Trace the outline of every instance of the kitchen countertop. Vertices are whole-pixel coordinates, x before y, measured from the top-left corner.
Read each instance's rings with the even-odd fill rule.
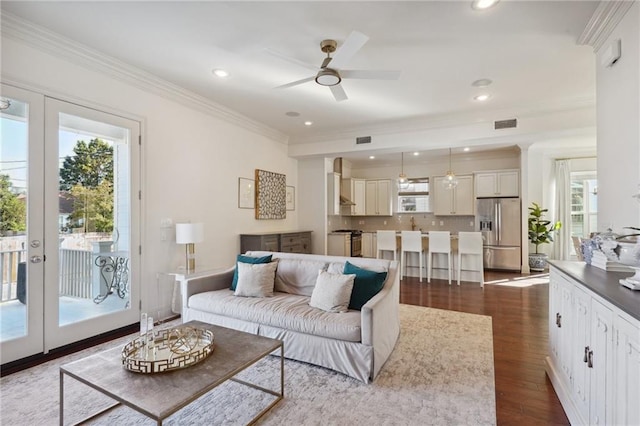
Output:
[[[632,276],[633,272],[608,272],[582,262],[572,261],[564,261],[548,260],[550,264],[580,283],[593,292],[636,319],[640,321],[640,291],[631,290],[619,284],[619,279]]]
[[[290,230],[286,231],[267,231],[261,232],[243,233],[239,235],[261,236],[266,235],[286,234],[305,233],[309,233],[314,231],[308,230]]]

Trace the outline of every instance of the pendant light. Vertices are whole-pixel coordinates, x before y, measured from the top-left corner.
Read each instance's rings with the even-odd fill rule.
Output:
[[[407,177],[404,173],[404,169],[403,158],[404,153],[401,153],[401,172],[397,180],[397,185],[399,189],[403,190],[408,188],[409,186],[409,181]]]
[[[449,169],[443,181],[443,186],[447,189],[454,189],[458,184],[458,179],[452,170],[451,163],[451,148],[449,148]]]

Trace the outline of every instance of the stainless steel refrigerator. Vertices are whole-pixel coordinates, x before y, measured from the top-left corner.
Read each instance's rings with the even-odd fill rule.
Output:
[[[521,271],[521,204],[519,198],[487,198],[485,199],[477,199],[476,220],[476,230],[482,232],[484,248],[484,267],[488,269]]]

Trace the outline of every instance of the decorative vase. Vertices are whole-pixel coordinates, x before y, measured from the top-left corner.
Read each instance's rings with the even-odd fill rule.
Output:
[[[548,255],[543,253],[529,253],[529,270],[536,272],[542,272],[546,269],[547,263]]]

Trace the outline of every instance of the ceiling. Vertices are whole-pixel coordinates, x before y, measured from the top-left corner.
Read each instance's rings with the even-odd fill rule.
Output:
[[[540,110],[557,105],[582,105],[595,101],[595,71],[593,50],[588,46],[581,46],[576,43],[598,4],[594,1],[523,1],[503,0],[490,10],[475,11],[469,1],[362,2],[358,1],[326,2],[301,1],[297,2],[147,1],[138,2],[116,1],[111,2],[1,1],[2,10],[41,26],[150,73],[288,135],[290,144],[298,144],[319,136],[407,121],[427,121],[467,115],[482,111],[534,107]],[[398,81],[347,79],[341,83],[350,99],[337,103],[329,89],[311,82],[285,89],[274,89],[281,85],[314,75],[314,71],[278,56],[283,55],[305,63],[319,66],[325,55],[320,49],[320,41],[329,38],[338,41],[338,49],[353,30],[366,34],[370,39],[351,59],[345,69],[401,70]],[[472,82],[485,78],[494,82],[486,88],[473,87]],[[221,68],[229,72],[229,77],[222,79],[213,75],[212,70]],[[474,101],[474,96],[486,92],[492,96],[485,102]],[[305,126],[303,121],[313,121],[312,126]]]

